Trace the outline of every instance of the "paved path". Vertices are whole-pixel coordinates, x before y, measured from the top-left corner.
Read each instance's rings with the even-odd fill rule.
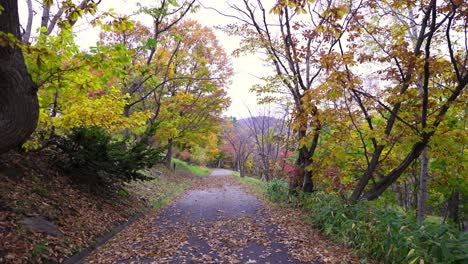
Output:
[[[164,209],[156,216],[129,227],[87,260],[92,263],[241,263],[302,263],[289,257],[283,233],[275,225],[265,221],[266,217],[261,204],[256,197],[244,191],[237,181],[228,170],[215,169],[210,176],[205,177],[171,205]]]
[[[226,178],[233,172],[226,170],[216,169],[206,180],[216,184],[203,189],[189,191],[185,196],[163,212],[160,219],[169,230],[174,227],[174,220],[178,219],[183,222],[188,223],[191,227],[188,233],[188,243],[182,247],[172,259],[172,263],[197,262],[197,260],[218,263],[222,262],[245,263],[298,263],[288,258],[287,250],[284,245],[276,242],[281,234],[272,225],[265,225],[260,211],[261,205],[255,196],[246,193],[240,186],[234,184]],[[224,184],[218,185],[216,180],[222,180]]]

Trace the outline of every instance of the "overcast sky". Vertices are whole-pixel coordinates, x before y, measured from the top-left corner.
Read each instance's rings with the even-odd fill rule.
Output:
[[[247,107],[254,109],[256,108],[256,98],[255,94],[248,92],[252,85],[262,82],[257,77],[266,76],[270,72],[269,68],[265,66],[261,59],[256,55],[248,55],[238,58],[231,57],[234,70],[234,75],[231,79],[232,83],[227,90],[232,102],[230,107],[225,114],[226,116],[247,117],[248,115]],[[144,5],[150,5],[155,1],[147,0],[102,0],[99,6],[100,12],[112,9],[119,13],[128,14],[134,13],[137,9],[137,3]],[[76,25],[75,30],[77,33],[77,43],[84,48],[95,45],[98,39],[99,28],[91,28],[91,26],[85,21],[88,19],[83,19]],[[197,20],[202,24],[206,26],[211,27],[233,23],[232,19],[225,17],[212,10],[201,8],[196,14],[189,14],[190,18]],[[224,47],[228,55],[239,46],[239,38],[228,36],[219,30],[214,30],[220,42]],[[227,12],[229,8],[226,1],[214,0],[201,0],[202,4],[209,7],[214,7],[220,11]],[[23,25],[25,24],[27,17],[26,0],[20,0],[20,17]],[[142,16],[135,19],[151,26],[151,21],[148,17]],[[39,23],[41,10],[34,10],[38,13],[35,18],[35,24]]]

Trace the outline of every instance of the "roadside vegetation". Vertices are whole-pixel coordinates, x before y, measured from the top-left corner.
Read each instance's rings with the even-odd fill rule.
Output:
[[[200,176],[205,176],[210,174],[211,170],[208,168],[204,166],[192,165],[187,163],[187,162],[174,158],[172,160],[172,168],[175,168],[177,172],[177,170],[183,170],[191,173],[192,174]]]
[[[267,184],[266,182],[261,180],[261,179],[256,178],[247,176],[240,177],[240,173],[238,172],[234,172],[233,175],[238,179],[240,183],[248,187],[248,189],[258,195],[265,197],[266,192],[267,188],[266,189]]]
[[[238,179],[255,193],[264,197],[270,201],[283,207],[294,207],[307,213],[306,221],[319,230],[328,238],[351,249],[360,257],[369,257],[376,261],[387,263],[464,263],[468,253],[468,234],[459,230],[451,224],[442,223],[441,219],[433,218],[423,223],[417,223],[415,214],[406,212],[397,206],[387,204],[364,201],[354,204],[348,204],[335,193],[329,193],[318,191],[311,194],[300,192],[294,195],[288,194],[288,185],[286,181],[279,179],[266,182],[259,179],[246,176]]]

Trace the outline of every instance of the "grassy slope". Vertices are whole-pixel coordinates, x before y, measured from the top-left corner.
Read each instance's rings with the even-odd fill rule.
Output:
[[[257,178],[250,177],[248,176],[240,177],[239,173],[237,172],[233,172],[234,176],[238,177],[239,181],[246,186],[252,191],[257,194],[262,195],[266,195],[267,191],[267,183]]]
[[[210,174],[211,170],[205,167],[193,165],[191,165],[181,160],[173,158],[172,161],[172,167],[175,163],[176,167],[176,170],[182,170],[187,171],[193,174],[200,176],[205,176]]]
[[[142,181],[134,182],[130,183],[127,187],[129,192],[142,198],[146,200],[152,208],[156,209],[164,206],[170,203],[170,201],[183,191],[188,187],[191,180],[186,177],[182,177],[173,173],[162,167],[147,172],[150,174],[161,174],[156,176],[154,180],[148,181]]]

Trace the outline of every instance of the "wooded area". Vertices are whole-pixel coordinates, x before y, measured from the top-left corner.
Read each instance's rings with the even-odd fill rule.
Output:
[[[43,160],[46,168],[62,173],[91,192],[115,194],[130,182],[154,179],[145,170],[160,164],[175,171],[174,158],[196,165],[231,168],[246,176],[261,179],[267,196],[274,202],[284,202],[310,211],[313,224],[335,240],[377,260],[392,263],[462,263],[468,259],[468,179],[466,170],[468,57],[468,2],[461,0],[382,1],[372,0],[314,0],[264,1],[240,0],[227,3],[228,10],[213,10],[232,23],[218,26],[225,34],[240,39],[240,46],[231,54],[227,54],[215,31],[195,20],[192,15],[205,6],[195,0],[160,0],[148,6],[138,5],[139,11],[132,16],[99,9],[101,0],[25,1],[29,10],[18,10],[17,0],[0,0],[0,154],[0,169],[27,161]],[[223,115],[230,105],[227,89],[236,89],[230,78],[235,74],[230,58],[256,53],[273,72],[250,89],[259,99],[258,108],[248,110],[249,116],[238,118]],[[86,22],[100,29],[99,41],[90,48],[77,45],[76,24]],[[409,230],[388,243],[394,246],[372,247],[381,233],[398,231]],[[20,24],[19,13],[28,15],[25,25]],[[426,239],[434,244],[422,244]]]

